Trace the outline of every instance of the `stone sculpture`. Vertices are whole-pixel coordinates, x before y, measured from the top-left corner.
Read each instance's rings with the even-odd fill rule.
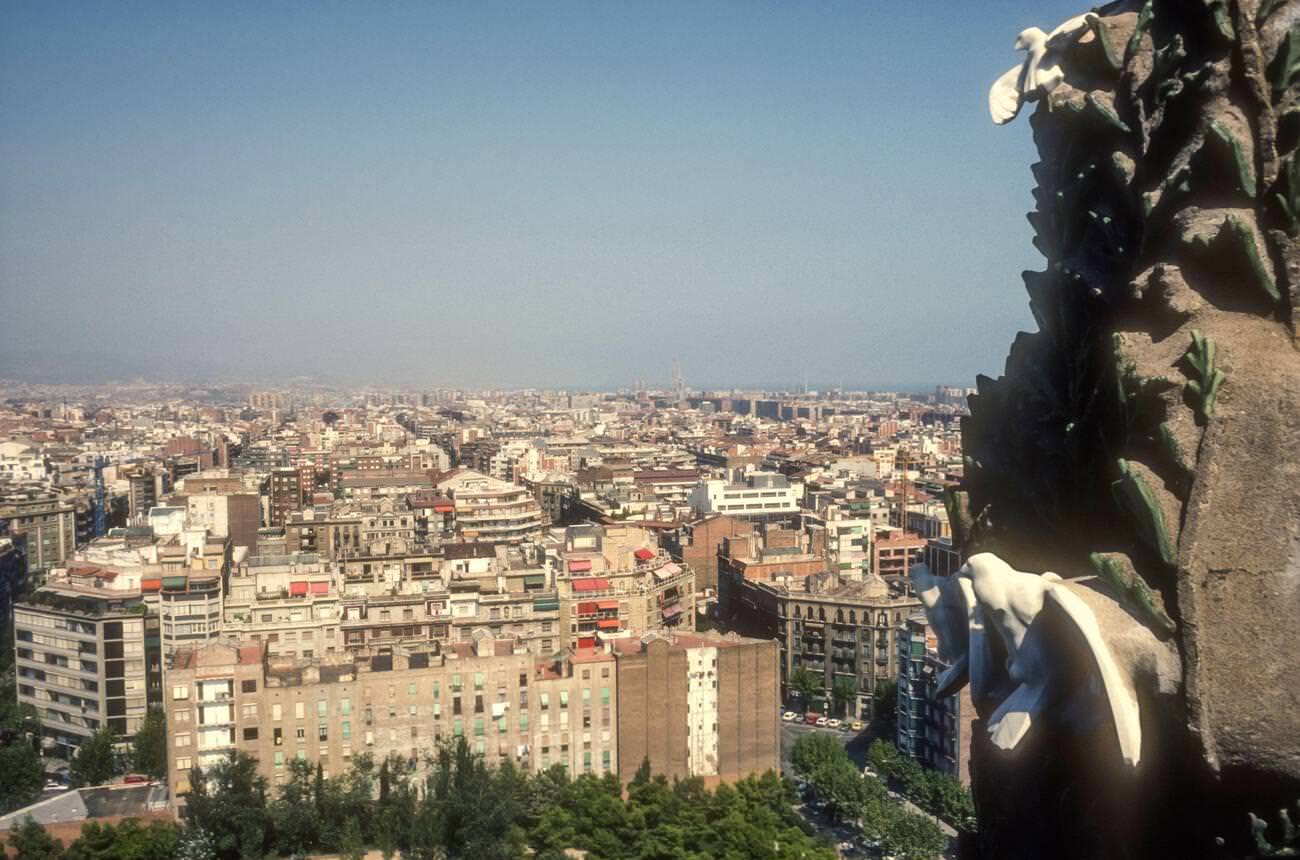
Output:
[[[1059,65],[1059,50],[1066,43],[1077,36],[1087,25],[1087,16],[1083,15],[1065,21],[1049,35],[1034,26],[1019,33],[1014,43],[1015,50],[1027,52],[1024,62],[1010,69],[995,81],[989,93],[989,109],[994,123],[1005,124],[1017,116],[1024,102],[1039,97],[1042,93],[1049,92],[1065,77]]]
[[[1033,240],[1047,264],[1023,275],[1037,331],[1016,335],[1000,378],[979,377],[962,427],[965,475],[948,498],[955,542],[968,557],[990,551],[1019,571],[1057,571],[1068,589],[1089,606],[1122,678],[1132,678],[1142,735],[1137,766],[1125,765],[1114,735],[1058,719],[1067,704],[1042,707],[1014,748],[1003,749],[986,730],[1006,690],[979,700],[973,650],[966,659],[981,726],[970,746],[979,831],[973,857],[1244,857],[1258,853],[1248,813],[1289,806],[1300,791],[1300,482],[1300,0],[1125,0],[1104,5],[1045,36],[1029,31],[1026,64],[1000,78],[989,98],[994,121],[1007,121],[1026,100],[1037,104],[1029,122],[1041,157],[1034,166]],[[1273,846],[1285,840],[1285,827],[1269,824],[1263,838]]]
[[[1090,688],[1099,688],[1125,763],[1136,766],[1141,755],[1141,727],[1132,678],[1122,673],[1104,639],[1093,611],[1054,573],[1035,574],[1018,571],[990,552],[972,555],[952,580],[937,580],[923,564],[912,567],[911,577],[951,666],[939,680],[938,696],[950,696],[969,679],[976,700],[985,700],[993,690],[1006,690],[985,725],[995,747],[1014,750],[1043,710],[1077,694],[1077,690],[1061,689],[1077,681],[1062,670],[1084,657]]]

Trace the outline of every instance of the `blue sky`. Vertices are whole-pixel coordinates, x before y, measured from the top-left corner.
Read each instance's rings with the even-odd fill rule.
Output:
[[[7,3],[0,7],[0,290],[9,321],[0,365],[85,354],[188,374],[267,379],[305,374],[328,380],[420,385],[610,387],[667,380],[674,360],[692,385],[839,384],[882,387],[971,382],[977,372],[998,373],[1015,331],[1031,326],[1019,271],[1042,265],[1029,240],[1032,141],[1026,117],[999,129],[986,116],[987,86],[1018,59],[1010,44],[1030,24],[1049,29],[1083,7],[1056,2],[896,3],[850,3]]]

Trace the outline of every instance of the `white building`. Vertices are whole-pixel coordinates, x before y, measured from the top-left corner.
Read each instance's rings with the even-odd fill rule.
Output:
[[[755,472],[746,477],[745,484],[731,484],[719,479],[702,480],[695,487],[690,496],[690,503],[700,516],[720,513],[738,517],[775,516],[793,514],[799,512],[799,502],[796,490],[783,475],[765,472]]]

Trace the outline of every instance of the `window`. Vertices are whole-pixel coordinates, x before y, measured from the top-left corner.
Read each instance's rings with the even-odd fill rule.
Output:
[[[257,680],[241,680],[241,692],[246,693],[255,693],[257,689]]]
[[[476,672],[474,678],[474,686],[476,690],[480,690],[483,688],[484,680],[484,674],[480,672]]]
[[[475,723],[475,736],[481,736],[485,734],[485,724],[483,718],[476,718]]]
[[[178,771],[185,772],[190,770],[192,766],[192,761],[190,757],[178,757],[176,760],[176,767]]]
[[[560,707],[563,708],[567,707],[568,703],[568,690],[562,690],[559,695],[560,697]]]
[[[549,693],[544,692],[539,695],[539,702],[541,710],[547,710],[549,707]]]
[[[189,698],[189,693],[188,686],[182,685],[180,686],[174,686],[172,689],[172,700],[184,700]]]
[[[322,719],[326,717],[328,712],[327,709],[328,705],[327,701],[322,699],[317,701],[317,714],[318,718]]]
[[[417,683],[413,681],[408,684],[408,695],[414,696],[417,692]]]
[[[282,706],[278,703],[272,704],[272,721],[280,721],[282,718]]]
[[[187,710],[178,710],[174,712],[175,723],[188,723],[191,718],[191,713]]]
[[[242,736],[244,741],[258,740],[259,733],[258,727],[247,727],[242,730],[243,734]]]
[[[190,736],[188,733],[176,734],[175,739],[174,746],[178,748],[187,747],[190,745]]]
[[[274,745],[279,746],[283,744],[283,730],[279,727],[275,727],[273,730],[273,741]]]
[[[303,719],[305,716],[305,702],[301,701],[297,701],[295,704],[295,709],[294,714],[296,719]]]
[[[301,726],[296,727],[296,738],[300,741],[305,740],[305,727]]]
[[[600,693],[601,691],[601,705],[608,705],[610,701],[610,693],[608,687],[602,687]]]
[[[350,721],[341,721],[341,737],[345,740],[349,740],[351,737],[351,728]]]
[[[258,711],[257,704],[255,703],[242,705],[242,719],[256,719]]]
[[[320,742],[324,742],[328,741],[328,727],[324,724],[318,725],[318,739]]]
[[[351,703],[350,698],[345,697],[340,700],[339,714],[343,716],[348,716],[351,712]]]

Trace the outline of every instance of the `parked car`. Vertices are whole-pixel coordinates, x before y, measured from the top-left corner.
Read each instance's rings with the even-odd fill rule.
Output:
[[[852,731],[856,733],[862,732],[865,728],[865,724],[859,720],[853,720],[847,727]]]
[[[821,715],[814,713],[807,713],[804,718],[804,722],[809,725],[817,725],[818,721],[825,719]]]
[[[813,724],[818,727],[825,727],[828,723],[828,719],[825,717],[818,717]]]
[[[128,784],[141,784],[151,782],[150,777],[142,774],[134,773],[128,773],[123,778],[123,783]]]
[[[829,728],[836,729],[841,726],[841,720],[837,718],[831,718],[826,721],[825,725]]]
[[[68,785],[55,779],[47,779],[44,788],[48,791],[65,791],[69,789]]]
[[[790,711],[786,711],[781,718],[784,721],[789,722],[797,720],[799,716],[796,712]]]

